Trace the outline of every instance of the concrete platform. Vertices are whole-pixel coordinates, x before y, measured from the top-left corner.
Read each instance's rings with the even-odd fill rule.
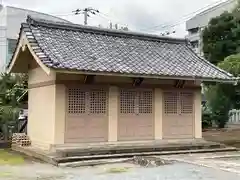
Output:
[[[127,153],[151,152],[170,151],[185,150],[200,149],[204,149],[208,148],[208,149],[225,147],[225,145],[219,143],[204,141],[206,140],[201,139],[191,140],[185,139],[183,140],[164,140],[142,141],[138,141],[120,142],[112,143],[108,142],[100,143],[90,143],[74,144],[58,145],[54,147],[53,148],[57,155],[61,157],[83,156],[92,155],[116,154]]]
[[[61,145],[53,147],[54,152],[44,151],[31,147],[25,147],[13,146],[12,149],[14,150],[52,164],[57,165],[64,163],[69,163],[79,161],[97,161],[106,159],[127,158],[131,158],[135,156],[141,156],[164,155],[181,154],[196,153],[213,152],[236,151],[236,148],[230,147],[217,143],[204,141],[205,140],[183,140],[179,141],[173,140],[171,141],[163,141],[131,142],[109,143],[102,143],[80,144],[75,144]]]
[[[28,147],[24,147],[16,145],[12,145],[11,149],[14,151],[19,152],[17,153],[23,154],[30,157],[30,158],[37,159],[44,162],[55,165],[57,166],[57,162],[54,160],[56,157],[57,156],[53,153],[47,152],[49,151],[44,151],[40,149],[35,148],[30,146]]]

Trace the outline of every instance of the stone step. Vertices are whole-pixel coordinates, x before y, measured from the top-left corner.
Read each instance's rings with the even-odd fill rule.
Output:
[[[196,150],[201,149],[209,149],[224,148],[227,146],[217,143],[211,143],[207,142],[209,143],[197,144],[185,144],[181,145],[177,144],[171,144],[163,146],[164,147],[154,145],[148,146],[144,145],[124,146],[113,146],[91,147],[77,148],[79,147],[73,148],[69,148],[63,149],[65,148],[56,149],[56,155],[63,158],[65,157],[86,156],[107,155],[123,154],[132,153],[140,153],[144,152],[146,153],[172,151]]]
[[[89,160],[79,161],[71,162],[59,163],[58,166],[61,167],[75,167],[92,166],[110,164],[114,164],[127,162],[130,161],[131,158],[121,158],[119,159],[105,159],[95,160],[97,159]]]
[[[66,163],[69,164],[73,163],[80,164],[84,164],[84,163],[89,161],[93,164],[97,165],[98,163],[96,162],[105,162],[106,160],[113,159],[129,158],[133,158],[135,156],[144,156],[163,155],[169,155],[180,154],[199,153],[203,153],[222,152],[232,151],[236,151],[238,150],[234,147],[223,147],[225,148],[202,149],[182,150],[171,151],[151,152],[138,152],[130,153],[112,154],[98,155],[82,156],[62,157],[58,157],[54,158],[55,163],[62,166]]]

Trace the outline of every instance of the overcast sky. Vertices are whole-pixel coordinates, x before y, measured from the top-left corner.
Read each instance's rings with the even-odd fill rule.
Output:
[[[58,16],[69,20],[75,23],[83,24],[83,15],[74,16],[71,12],[79,8],[92,7],[98,9],[101,13],[98,14],[89,18],[89,25],[97,25],[101,24],[104,28],[105,27],[109,26],[109,22],[117,23],[121,26],[127,26],[131,30],[138,31],[142,31],[150,33],[155,33],[160,34],[169,31],[169,32],[176,31],[176,33],[172,36],[184,37],[185,33],[185,25],[183,17],[189,14],[209,5],[213,5],[215,3],[220,1],[218,0],[2,0],[5,5],[9,5],[24,8],[30,9]],[[171,25],[175,25],[172,28]],[[180,24],[176,26],[175,24]]]

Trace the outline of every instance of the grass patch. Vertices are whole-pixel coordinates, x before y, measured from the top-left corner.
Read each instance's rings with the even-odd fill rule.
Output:
[[[121,173],[128,172],[130,168],[124,168],[126,167],[122,168],[111,168],[106,171],[108,173]]]
[[[0,150],[0,165],[19,165],[24,163],[25,162],[24,158],[20,155],[14,153],[6,150]]]
[[[0,178],[8,178],[12,176],[12,173],[8,172],[0,172]]]

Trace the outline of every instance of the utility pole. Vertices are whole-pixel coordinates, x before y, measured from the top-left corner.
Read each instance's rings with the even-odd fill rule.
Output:
[[[88,18],[87,20],[88,16],[88,12],[85,8],[84,13],[84,25],[87,25],[87,22]]]
[[[76,15],[83,14],[84,16],[84,25],[87,25],[88,23],[88,17],[90,17],[89,13],[90,14],[96,15],[94,14],[99,13],[99,10],[95,9],[88,7],[90,8],[81,9],[77,9],[74,11],[72,12]]]
[[[110,29],[114,28],[113,27],[113,25],[111,21],[110,23]]]

